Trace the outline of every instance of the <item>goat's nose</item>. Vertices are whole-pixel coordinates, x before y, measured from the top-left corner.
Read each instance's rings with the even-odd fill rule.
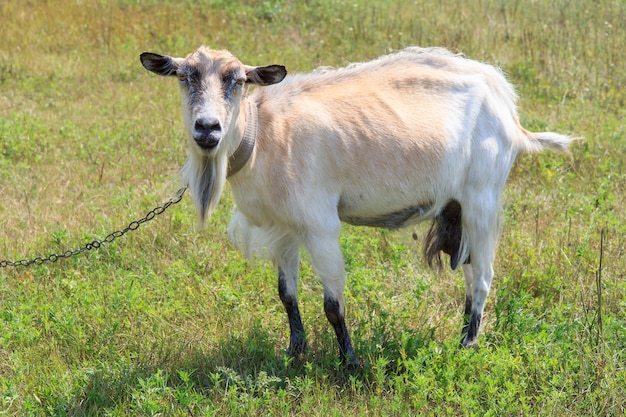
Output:
[[[221,126],[219,122],[216,118],[207,118],[203,117],[195,120],[194,125],[193,138],[200,147],[205,148],[213,148],[218,144],[221,138]]]
[[[217,130],[221,130],[220,125],[218,120],[214,118],[206,118],[198,118],[195,122],[194,128],[198,131],[209,132]]]

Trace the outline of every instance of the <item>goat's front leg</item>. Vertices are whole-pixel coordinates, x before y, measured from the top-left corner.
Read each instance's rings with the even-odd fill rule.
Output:
[[[320,277],[324,288],[324,310],[327,318],[335,331],[340,353],[340,359],[350,368],[356,369],[361,365],[354,351],[345,320],[345,304],[343,295],[346,276],[343,259],[339,245],[338,234],[332,237],[309,237],[306,242],[307,249],[311,255],[311,259],[314,269]]]
[[[278,288],[280,298],[287,313],[290,330],[290,342],[287,351],[287,355],[294,357],[306,352],[306,341],[303,324],[301,319],[297,297],[291,288],[292,281],[286,278],[285,274],[279,267]]]
[[[299,245],[295,244],[289,249],[284,252],[282,258],[278,263],[278,290],[280,298],[287,313],[290,330],[290,342],[287,350],[287,354],[292,357],[305,353],[307,346],[304,329],[300,314],[297,297],[298,281],[299,251]]]
[[[349,368],[356,368],[360,367],[360,363],[354,351],[349,334],[345,321],[345,304],[342,295],[340,298],[330,295],[330,291],[325,290],[324,301],[324,309],[327,318],[333,327],[338,341],[341,361],[346,364]]]

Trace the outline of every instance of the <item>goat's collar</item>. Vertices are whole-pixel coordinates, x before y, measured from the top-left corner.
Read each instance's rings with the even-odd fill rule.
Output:
[[[238,147],[233,154],[229,157],[227,177],[230,177],[236,174],[247,163],[253,152],[255,145],[257,133],[258,117],[256,104],[249,100],[245,100],[246,116],[246,125],[242,139]]]

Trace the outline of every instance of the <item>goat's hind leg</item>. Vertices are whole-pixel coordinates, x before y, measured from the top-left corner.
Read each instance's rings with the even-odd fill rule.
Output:
[[[450,266],[454,271],[460,263],[463,269],[465,284],[465,299],[464,322],[462,333],[465,336],[468,332],[471,314],[472,306],[473,271],[470,263],[471,261],[469,253],[463,253],[463,228],[462,219],[463,211],[459,202],[451,199],[435,218],[427,235],[424,250],[424,254],[430,267],[436,264],[441,268],[442,264],[440,252],[444,252],[450,256]]]
[[[278,290],[280,298],[287,313],[290,331],[290,342],[286,352],[290,357],[295,357],[306,352],[307,344],[303,325],[299,309],[297,296],[298,282],[299,254],[299,246],[295,243],[286,248],[277,261],[278,273]]]
[[[463,324],[462,332],[461,332],[464,337],[468,332],[471,314],[472,306],[472,299],[473,277],[472,267],[470,263],[462,265],[465,283],[465,302]]]
[[[461,342],[461,346],[471,346],[477,338],[486,302],[494,273],[493,264],[499,229],[497,198],[488,193],[476,197],[473,204],[468,204],[466,211],[464,205],[464,227],[466,227],[471,255],[471,260],[469,265],[464,266],[466,285],[466,304],[465,313],[469,315],[469,320],[464,327],[464,337]]]

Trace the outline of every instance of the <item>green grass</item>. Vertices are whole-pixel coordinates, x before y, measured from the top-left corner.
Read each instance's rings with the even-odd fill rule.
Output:
[[[313,0],[252,2],[119,0],[74,2],[6,2],[1,4],[0,89],[0,258],[13,260],[67,250],[121,228],[167,200],[177,189],[176,174],[185,157],[177,85],[145,72],[137,57],[144,50],[183,56],[202,44],[228,49],[250,65],[284,64],[290,72],[369,59],[407,45],[442,46],[502,67],[519,90],[522,122],[531,130],[552,130],[581,136],[570,157],[551,154],[523,156],[514,167],[504,195],[504,227],[478,350],[458,349],[464,293],[461,273],[427,270],[409,230],[396,232],[346,227],[341,237],[349,276],[346,294],[349,328],[365,369],[356,375],[346,374],[338,363],[336,341],[323,313],[321,286],[306,261],[302,265],[300,299],[311,350],[302,361],[290,362],[281,355],[288,342],[286,318],[277,294],[275,273],[269,265],[249,266],[225,237],[232,201],[228,191],[206,230],[198,230],[189,196],[155,220],[104,248],[55,263],[0,271],[0,415],[200,416],[205,415],[418,415],[517,416],[626,415],[626,260],[625,190],[626,6],[620,1],[585,2],[455,1],[418,2]]]

